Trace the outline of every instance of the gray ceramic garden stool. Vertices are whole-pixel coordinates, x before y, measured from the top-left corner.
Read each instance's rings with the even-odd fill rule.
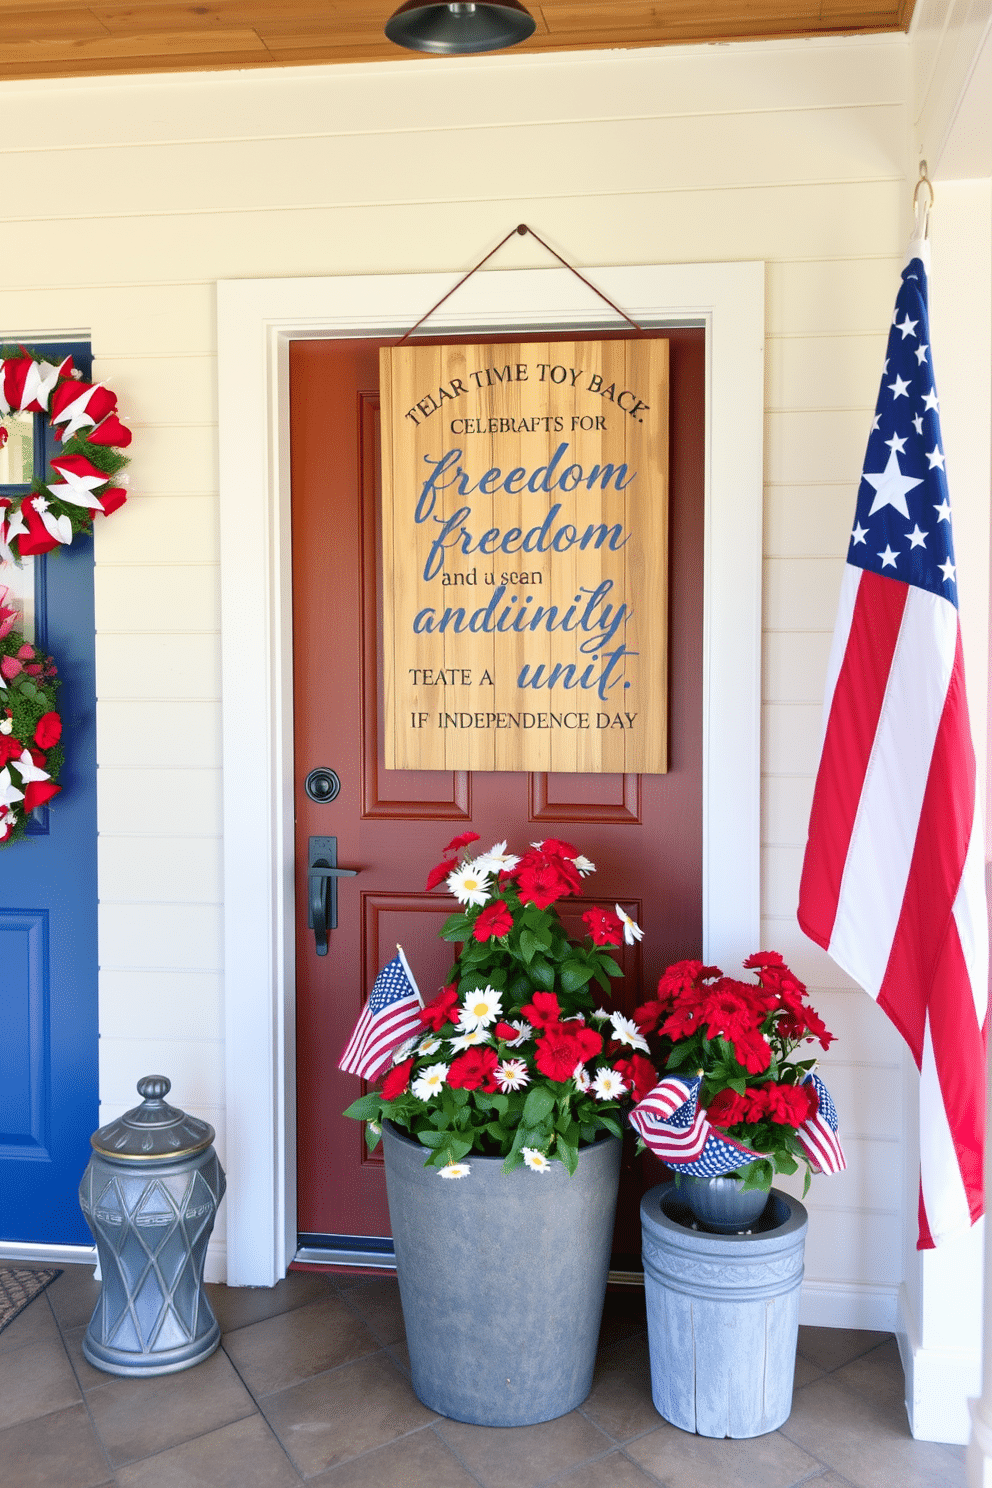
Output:
[[[791,1412],[807,1212],[801,1202],[773,1188],[764,1212],[749,1234],[709,1233],[693,1227],[693,1217],[672,1182],[650,1189],[641,1202],[642,1243],[653,1401],[661,1416],[681,1429],[705,1436],[743,1438],[775,1431]]]
[[[120,1376],[160,1375],[186,1369],[208,1357],[219,1346],[220,1330],[202,1287],[205,1255],[217,1208],[226,1187],[225,1177],[213,1147],[213,1127],[165,1103],[171,1082],[163,1076],[147,1076],[137,1083],[144,1102],[91,1136],[93,1154],[80,1184],[80,1206],[97,1243],[103,1289],[81,1345],[85,1356],[95,1367]]]

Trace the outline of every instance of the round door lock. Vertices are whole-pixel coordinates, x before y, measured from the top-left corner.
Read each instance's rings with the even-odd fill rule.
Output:
[[[327,803],[333,801],[339,793],[341,788],[341,782],[336,772],[332,769],[321,767],[311,771],[305,779],[305,790],[308,797],[312,800],[319,803]]]

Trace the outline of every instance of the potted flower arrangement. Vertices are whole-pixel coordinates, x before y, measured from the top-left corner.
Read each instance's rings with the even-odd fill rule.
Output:
[[[691,959],[669,966],[658,983],[658,997],[637,1007],[634,1021],[653,1047],[667,1076],[664,1094],[634,1115],[633,1122],[643,1138],[687,1186],[687,1201],[704,1224],[732,1229],[761,1215],[774,1176],[805,1168],[804,1196],[813,1172],[841,1170],[846,1164],[836,1134],[837,1116],[822,1080],[814,1073],[815,1057],[801,1057],[813,1041],[826,1050],[834,1039],[808,1001],[806,989],[775,951],[749,956],[743,967],[756,973],[754,983],[726,977],[721,970]],[[694,1139],[685,1142],[687,1111],[674,1124],[671,1117],[688,1102]]]
[[[550,1419],[576,1407],[590,1388],[609,1263],[624,1113],[658,1080],[645,1037],[633,1020],[600,1005],[621,969],[610,952],[643,932],[621,908],[586,908],[582,941],[567,935],[557,905],[580,892],[594,866],[569,843],[548,838],[516,856],[501,842],[482,855],[469,854],[476,833],[456,837],[426,881],[429,889],[445,884],[461,906],[442,926],[441,937],[460,946],[446,985],[419,1013],[420,1029],[397,1048],[381,1087],[355,1101],[345,1114],[365,1120],[371,1146],[383,1137],[388,1196],[414,1387],[421,1401],[444,1414],[480,1424],[522,1425]]]
[[[791,1410],[807,1214],[801,1202],[770,1187],[774,1176],[804,1169],[807,1189],[811,1173],[844,1168],[834,1106],[805,1049],[817,1041],[825,1050],[834,1039],[807,1000],[806,990],[775,951],[752,955],[743,965],[756,974],[753,983],[725,977],[719,968],[688,960],[669,967],[660,979],[657,998],[638,1007],[635,1018],[666,1073],[631,1114],[631,1122],[652,1151],[675,1171],[675,1182],[652,1189],[641,1202],[642,1239],[653,1399],[660,1414],[682,1429],[710,1436],[747,1437],[778,1429]],[[679,1346],[688,1331],[694,1340],[691,1351]]]

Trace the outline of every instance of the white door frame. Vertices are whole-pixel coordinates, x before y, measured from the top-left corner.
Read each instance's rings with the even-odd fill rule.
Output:
[[[288,351],[290,340],[311,337],[400,335],[457,282],[457,274],[225,281],[218,283],[218,322],[224,807],[227,1169],[227,1281],[234,1285],[272,1285],[283,1276],[296,1250],[294,970],[294,877]],[[706,483],[704,578],[703,778],[703,955],[706,961],[735,964],[759,947],[760,695],[764,265],[743,263],[588,269],[589,277],[641,324],[701,324],[707,331]],[[623,328],[604,314],[602,302],[566,269],[479,272],[430,321],[430,333]],[[312,541],[332,541],[332,532],[314,532]]]

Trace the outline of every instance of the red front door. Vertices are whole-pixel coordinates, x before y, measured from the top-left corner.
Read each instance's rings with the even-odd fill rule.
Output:
[[[297,897],[297,1035],[299,1231],[310,1236],[389,1236],[381,1155],[366,1153],[361,1127],[340,1113],[362,1090],[358,1079],[339,1073],[336,1063],[377,973],[401,943],[426,1001],[444,984],[453,954],[437,933],[455,902],[438,890],[423,893],[424,877],[452,836],[477,831],[482,849],[507,838],[511,852],[543,837],[565,837],[598,866],[575,916],[591,903],[621,904],[644,929],[644,940],[624,952],[625,977],[614,1002],[628,1013],[669,962],[701,952],[701,807],[704,344],[701,330],[663,331],[671,343],[669,656],[669,772],[661,776],[386,771],[383,765],[380,673],[381,595],[378,558],[379,448],[378,341],[300,341],[291,347]],[[307,862],[310,837],[336,837],[338,864],[359,872],[338,882],[338,927],[330,931],[328,955],[318,957],[307,921]],[[637,1206],[644,1181],[639,1165],[627,1159],[616,1251],[635,1255],[639,1248]],[[341,789],[333,800],[313,801],[304,789],[308,773],[321,766],[337,773]]]

